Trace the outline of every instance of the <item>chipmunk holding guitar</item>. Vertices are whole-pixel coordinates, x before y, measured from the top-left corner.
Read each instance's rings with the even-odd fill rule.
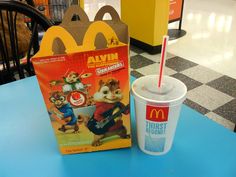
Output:
[[[123,99],[123,95],[122,92],[120,88],[120,85],[118,80],[111,78],[113,79],[109,79],[105,82],[101,80],[100,79],[99,85],[99,89],[94,95],[94,100],[96,103],[96,111],[95,111],[93,116],[89,119],[87,123],[86,123],[88,128],[94,135],[94,139],[92,143],[92,146],[97,146],[101,145],[101,139],[102,139],[109,136],[117,135],[121,137],[122,138],[130,138],[130,135],[127,134],[127,130],[125,126],[124,127],[122,119],[122,114],[129,114],[129,103],[126,107],[123,103],[119,102]]]

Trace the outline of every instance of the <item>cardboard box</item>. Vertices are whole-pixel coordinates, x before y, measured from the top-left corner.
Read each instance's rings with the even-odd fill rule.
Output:
[[[42,93],[59,146],[59,148],[62,154],[69,154],[129,147],[131,146],[131,137],[129,107],[129,72],[128,45],[124,43],[120,42],[115,32],[107,23],[101,21],[97,21],[89,24],[83,36],[81,45],[74,39],[72,33],[60,26],[53,26],[46,32],[41,44],[40,50],[32,59],[36,74]],[[102,34],[106,42],[107,48],[96,50],[96,38],[97,34]],[[52,49],[52,45],[59,52],[64,52],[64,54],[55,54]],[[55,39],[61,42],[55,44]],[[65,47],[59,48],[60,43]]]

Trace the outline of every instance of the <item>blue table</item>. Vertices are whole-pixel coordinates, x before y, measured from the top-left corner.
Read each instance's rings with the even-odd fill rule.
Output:
[[[0,86],[0,171],[0,177],[76,177],[115,176],[119,177],[123,176],[142,177],[206,177],[236,177],[236,134],[213,122],[186,106],[183,106],[180,121],[177,128],[176,136],[173,147],[168,154],[161,156],[152,156],[144,154],[138,149],[135,134],[135,123],[133,111],[132,113],[133,144],[132,148],[99,152],[87,153],[72,155],[60,155],[43,100],[35,77],[31,77],[26,79],[9,84]]]

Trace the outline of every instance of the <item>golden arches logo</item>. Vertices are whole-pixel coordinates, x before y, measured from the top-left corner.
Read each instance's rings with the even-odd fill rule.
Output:
[[[160,119],[164,120],[165,118],[164,111],[162,109],[156,110],[158,109],[152,109],[150,113],[150,118],[153,118],[153,115],[155,115],[155,118],[157,119],[161,118]]]

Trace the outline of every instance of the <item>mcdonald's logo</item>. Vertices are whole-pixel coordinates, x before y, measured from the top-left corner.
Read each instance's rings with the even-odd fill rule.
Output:
[[[170,107],[160,107],[147,105],[146,108],[146,119],[151,121],[158,122],[164,122],[168,120],[169,108]]]

